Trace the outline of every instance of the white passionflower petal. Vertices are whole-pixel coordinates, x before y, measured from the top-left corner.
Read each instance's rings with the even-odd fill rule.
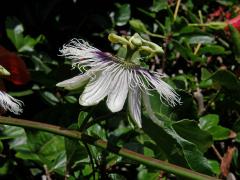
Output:
[[[82,74],[66,80],[58,83],[58,84],[55,85],[59,87],[64,87],[65,89],[70,90],[77,89],[85,85],[88,81],[90,77],[86,74]]]
[[[127,97],[129,85],[128,78],[128,71],[124,70],[120,70],[118,71],[122,73],[117,73],[113,79],[112,82],[112,86],[110,89],[110,91],[106,102],[109,109],[113,112],[117,112],[121,110],[122,110],[123,107],[126,99]]]
[[[88,83],[79,99],[79,103],[84,106],[90,106],[98,104],[99,102],[107,96],[109,89],[109,87],[111,83],[112,77],[107,74],[101,73],[94,79],[91,79],[89,83]]]
[[[135,120],[136,124],[141,128],[142,127],[141,122],[142,124],[141,113],[141,93],[140,88],[136,87],[135,89],[131,88],[129,89],[128,98],[128,107],[130,115],[133,120]]]
[[[156,73],[150,73],[146,71],[140,71],[143,77],[153,89],[156,89],[160,95],[160,98],[163,103],[162,99],[164,99],[169,105],[173,107],[174,106],[181,103],[180,97],[178,95],[172,87],[162,80],[161,81],[162,76],[160,74]]]
[[[1,91],[0,92],[0,104],[1,108],[2,108],[7,111],[7,110],[13,112],[13,113],[18,115],[18,114],[22,113],[23,109],[22,111],[23,102],[14,98],[6,93]]]
[[[99,52],[99,50],[91,46],[85,41],[77,39],[72,39],[69,43],[64,45],[62,49],[60,49],[60,51],[62,54],[64,56],[74,60],[78,60],[83,58],[85,59],[89,58],[90,59],[95,57],[94,52],[98,50]]]

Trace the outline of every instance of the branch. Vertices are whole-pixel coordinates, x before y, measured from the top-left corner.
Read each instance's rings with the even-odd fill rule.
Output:
[[[0,116],[0,124],[4,124],[23,127],[26,128],[30,128],[45,131],[52,133],[70,138],[77,139],[85,143],[90,144],[103,149],[106,149],[111,152],[130,159],[134,160],[147,166],[153,167],[159,169],[187,178],[195,180],[216,180],[216,178],[195,172],[188,169],[177,166],[164,161],[159,160],[149,157],[147,157],[142,154],[123,148],[111,145],[106,141],[101,140],[90,136],[75,130],[71,130],[57,126],[44,123],[36,122],[31,121],[27,120],[13,118]]]

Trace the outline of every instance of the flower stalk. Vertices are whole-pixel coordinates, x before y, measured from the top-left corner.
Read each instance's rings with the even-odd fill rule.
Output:
[[[93,145],[100,148],[105,149],[120,156],[125,157],[138,162],[147,166],[163,170],[167,172],[175,174],[175,175],[194,180],[215,180],[218,178],[216,178],[192,171],[188,169],[177,166],[169,163],[165,161],[158,160],[151,157],[144,156],[144,155],[127,149],[116,146],[111,145],[106,141],[90,136],[84,133],[79,132],[79,131],[67,129],[59,126],[51,125],[49,124],[26,120],[0,116],[0,124],[3,124],[15,126],[19,126],[24,128],[28,128],[45,131],[66,137],[76,139],[88,144]]]

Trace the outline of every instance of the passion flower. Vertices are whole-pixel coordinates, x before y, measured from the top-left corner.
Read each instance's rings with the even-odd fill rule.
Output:
[[[128,52],[125,59],[111,55],[111,54],[103,52],[98,49],[91,46],[86,42],[82,40],[74,39],[64,46],[60,51],[62,55],[73,60],[73,67],[77,67],[84,72],[70,79],[61,82],[56,85],[59,87],[64,87],[65,89],[72,90],[85,86],[85,88],[79,99],[79,103],[83,106],[90,106],[95,105],[107,97],[106,103],[108,108],[113,112],[117,112],[122,110],[126,99],[128,99],[128,107],[131,118],[135,121],[138,126],[141,127],[141,97],[149,95],[151,90],[156,90],[160,95],[160,99],[166,102],[171,106],[175,106],[176,104],[180,103],[180,99],[176,92],[167,83],[162,80],[163,76],[156,72],[152,72],[142,67],[137,59],[133,57],[133,54],[140,50],[149,51],[149,53],[163,53],[162,48],[151,42],[146,42],[146,40],[141,39],[139,35],[135,34],[132,38],[125,39],[116,35],[110,34],[109,39],[113,42],[121,43],[128,46]]]

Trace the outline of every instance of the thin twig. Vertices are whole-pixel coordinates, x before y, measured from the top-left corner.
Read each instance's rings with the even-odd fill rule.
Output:
[[[53,180],[51,178],[50,171],[49,173],[48,168],[46,164],[43,165],[45,171],[46,179],[49,180]]]
[[[201,92],[201,90],[202,89],[198,88],[197,89],[193,94],[193,95],[197,102],[198,106],[198,115],[202,115],[203,113],[204,112],[205,112],[204,102],[203,95]]]
[[[222,161],[223,158],[219,152],[213,144],[212,146],[211,146],[214,152],[220,161]]]
[[[198,43],[194,51],[195,56],[198,52],[202,44],[200,43]],[[201,10],[198,11],[200,22],[202,25],[203,23],[203,19]]]
[[[174,20],[175,22],[179,9],[179,5],[180,7],[181,0],[177,0],[177,2],[174,13]]]
[[[89,156],[89,158],[91,163],[93,174],[93,179],[95,180],[96,178],[95,169],[94,164],[93,157],[91,153],[90,149],[87,143],[83,143],[86,149]]]

